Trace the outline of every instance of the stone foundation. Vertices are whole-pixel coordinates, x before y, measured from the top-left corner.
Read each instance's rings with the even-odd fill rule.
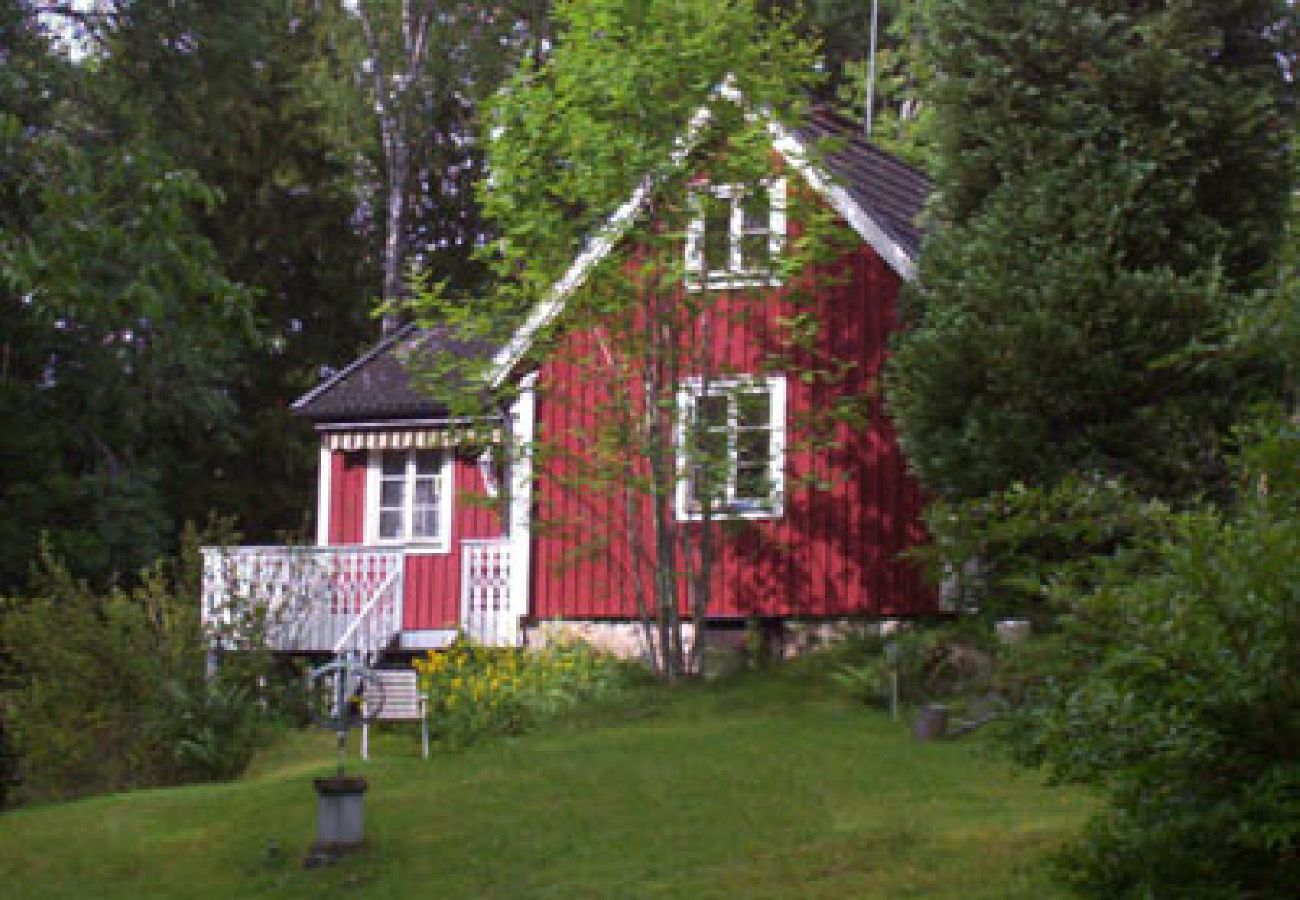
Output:
[[[742,667],[757,653],[772,659],[787,659],[820,649],[849,637],[867,634],[889,634],[906,624],[898,619],[874,620],[843,618],[826,620],[762,619],[753,623],[743,620],[725,620],[710,624],[705,631],[705,674],[720,674]],[[650,662],[641,622],[586,620],[553,620],[531,624],[523,627],[524,645],[531,648],[541,648],[557,642],[580,640],[600,650],[625,659],[639,659]],[[695,624],[687,622],[682,625],[684,649],[688,655],[695,638]]]

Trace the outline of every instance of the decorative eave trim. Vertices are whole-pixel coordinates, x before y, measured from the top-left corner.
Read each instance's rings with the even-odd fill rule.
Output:
[[[322,446],[330,452],[372,450],[444,449],[461,446],[499,443],[504,440],[504,429],[499,426],[493,426],[475,428],[467,427],[443,428],[396,428],[344,431],[331,431],[322,435]]]
[[[479,446],[503,442],[506,436],[505,423],[501,417],[460,417],[462,418],[419,419],[371,422],[350,422],[317,424],[323,450],[331,451],[426,449],[438,449],[469,445]]]
[[[658,179],[648,175],[637,187],[630,198],[605,222],[545,298],[539,302],[507,343],[494,357],[489,382],[490,388],[497,389],[510,377],[541,331],[548,326],[562,313],[568,297],[582,285],[592,270],[603,261],[639,215]],[[886,233],[877,220],[844,189],[812,162],[805,145],[764,111],[774,148],[849,224],[904,280],[915,280],[915,259]],[[683,164],[698,142],[699,133],[713,115],[707,105],[696,111],[683,137],[679,138],[671,158],[674,169]],[[733,75],[729,74],[710,96],[710,101],[722,98],[741,105],[745,99],[736,86]]]

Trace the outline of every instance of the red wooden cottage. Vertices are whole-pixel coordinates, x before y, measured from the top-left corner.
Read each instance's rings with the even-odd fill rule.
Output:
[[[640,217],[641,197],[634,195],[503,346],[459,343],[441,331],[405,326],[297,401],[295,411],[313,422],[321,438],[316,547],[208,548],[205,567],[204,614],[215,619],[233,594],[264,597],[283,613],[275,640],[283,650],[315,653],[354,648],[368,654],[443,646],[463,629],[484,642],[525,643],[548,621],[561,620],[599,642],[636,647],[635,565],[618,533],[630,527],[607,498],[595,498],[562,477],[541,477],[529,454],[500,452],[549,440],[579,454],[603,399],[580,361],[591,355],[596,337],[579,327],[565,332],[565,302],[603,257],[625,251]],[[801,414],[832,403],[842,394],[866,395],[884,360],[901,282],[912,277],[919,238],[916,220],[930,187],[923,175],[862,139],[855,124],[819,110],[794,131],[772,124],[773,175],[757,187],[693,183],[711,202],[683,237],[684,291],[745,288],[758,314],[719,320],[709,338],[725,376],[682,378],[677,390],[679,420],[703,424],[724,453],[713,517],[735,524],[719,531],[709,624],[722,628],[758,617],[770,623],[815,623],[933,613],[939,601],[898,553],[923,539],[918,488],[911,480],[878,396],[870,401],[866,427],[836,426],[835,440],[813,447],[798,435]],[[855,246],[813,272],[825,355],[852,363],[838,384],[809,383],[769,364],[774,323],[789,311],[779,282],[750,278],[749,252],[779,252],[787,234],[785,196],[796,188],[819,198],[853,230]],[[421,358],[441,353],[490,359],[492,388],[510,387],[492,413],[457,418],[434,390],[416,389],[412,370]],[[682,457],[673,512],[680,522],[699,515],[690,464]],[[562,334],[539,356],[534,339],[548,330]],[[810,148],[829,136],[833,149],[813,162]],[[764,193],[759,215],[741,199]]]

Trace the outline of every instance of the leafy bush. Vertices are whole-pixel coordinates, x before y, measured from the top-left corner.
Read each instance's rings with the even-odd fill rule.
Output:
[[[1048,668],[1028,690],[1009,737],[1022,760],[1046,766],[1058,778],[1098,785],[1111,801],[1069,857],[1079,885],[1103,897],[1291,897],[1300,881],[1300,498],[1294,473],[1300,469],[1300,439],[1293,427],[1248,452],[1247,500],[1231,515],[1211,510],[1179,515],[1171,538],[1157,536],[1140,550],[1151,563],[1140,575],[1124,556],[1100,567],[1100,586],[1078,605],[1078,614],[1063,628],[1059,650],[1066,664]]]
[[[941,699],[958,701],[988,691],[994,673],[995,647],[988,629],[978,621],[967,620],[945,625],[906,629],[887,636],[863,636],[840,650],[841,660],[830,676],[840,689],[856,700],[881,707],[887,706],[890,696],[891,652],[893,656],[892,667],[897,670],[899,699],[904,703],[918,703]]]
[[[261,687],[271,672],[271,655],[264,650],[235,654],[210,677],[206,670],[208,642],[199,619],[198,593],[192,582],[192,559],[161,563],[143,572],[136,589],[99,592],[71,575],[67,567],[47,554],[35,571],[32,596],[0,600],[0,655],[5,677],[0,696],[0,713],[17,753],[17,802],[68,798],[114,790],[231,777],[241,772],[262,738],[267,719]]]
[[[447,651],[432,651],[414,663],[427,699],[432,733],[436,738],[453,745],[465,745],[486,734],[518,734],[589,701],[611,698],[627,685],[632,674],[629,665],[578,640],[556,640],[537,650],[481,646],[462,638]]]
[[[959,575],[951,581],[957,604],[966,612],[976,612],[988,619],[1019,617],[1032,619],[1040,631],[1063,609],[1050,605],[1049,600],[1061,601],[1087,591],[1098,559],[1112,557],[1121,547],[1132,546],[1134,537],[1162,529],[1171,512],[1164,503],[1136,496],[1120,480],[1085,474],[1071,474],[1049,487],[1033,487],[1018,483],[987,496],[955,502],[937,501],[928,508],[925,521],[934,541],[912,552],[937,580],[950,572]]]

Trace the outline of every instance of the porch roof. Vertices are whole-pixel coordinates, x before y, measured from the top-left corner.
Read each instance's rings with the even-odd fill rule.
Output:
[[[461,360],[490,360],[496,348],[487,342],[472,342],[453,338],[446,329],[419,327],[413,323],[404,326],[377,344],[348,366],[329,377],[294,403],[292,408],[295,413],[325,428],[332,423],[428,421],[446,418],[449,414],[446,389],[439,391],[427,379],[421,380],[419,370],[420,360],[448,355]]]

